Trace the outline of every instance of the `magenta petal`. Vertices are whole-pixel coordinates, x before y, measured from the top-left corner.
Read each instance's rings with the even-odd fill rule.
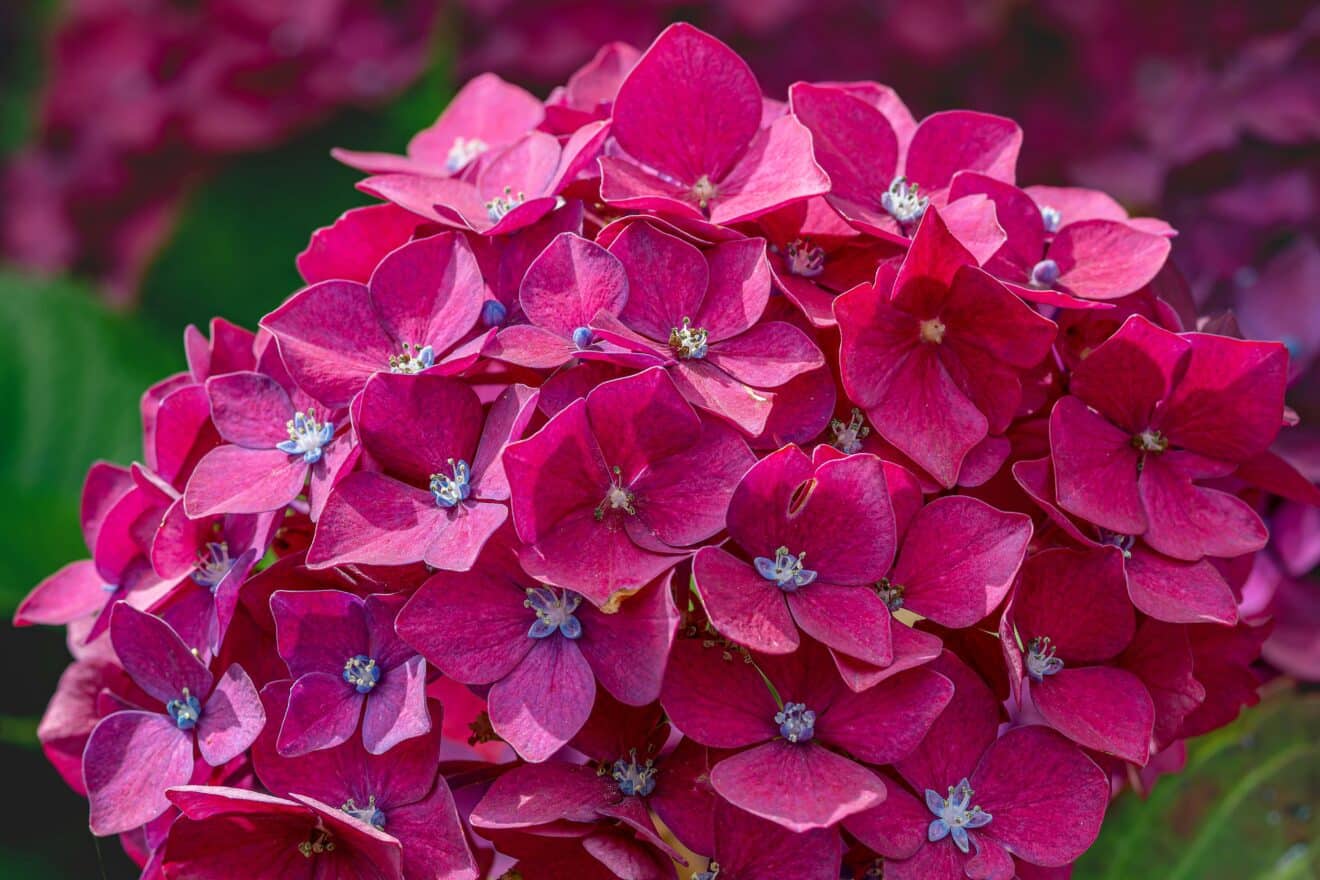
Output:
[[[297,269],[308,285],[335,278],[366,283],[373,269],[386,254],[409,239],[420,222],[419,217],[387,203],[351,209],[340,215],[332,225],[318,229],[312,235],[307,246],[296,258]]]
[[[420,561],[429,545],[443,529],[442,525],[458,508],[447,511],[437,506],[429,491],[412,487],[379,473],[366,471],[351,474],[331,492],[319,519],[307,560],[309,565],[320,568],[350,562],[361,564],[400,565]]]
[[[396,626],[399,636],[448,676],[467,684],[489,684],[502,678],[515,668],[532,648],[534,641],[526,635],[535,617],[523,604],[525,595],[513,580],[502,581],[479,566],[474,572],[462,574],[440,573],[425,582],[399,613]],[[481,626],[472,626],[472,620],[482,620]]]
[[[104,606],[109,596],[104,579],[98,573],[94,562],[89,559],[70,563],[45,579],[19,603],[14,619],[15,626],[41,625],[63,625],[98,611]]]
[[[737,748],[765,741],[777,735],[777,726],[772,722],[778,706],[755,667],[716,644],[706,647],[704,640],[684,638],[676,641],[671,652],[661,697],[665,712],[680,731],[697,742],[716,748]],[[735,702],[727,698],[732,694],[739,695]]]
[[[785,833],[783,829],[719,800],[714,812],[715,856],[722,872],[727,871],[733,878],[792,878],[796,880],[837,880],[840,875],[843,845],[838,832],[832,829],[816,829],[798,834]]]
[[[1261,518],[1247,503],[1235,496],[1219,490],[1197,486],[1191,480],[1196,464],[1189,462],[1189,453],[1171,451],[1147,459],[1138,481],[1141,498],[1149,518],[1149,527],[1142,536],[1152,548],[1177,559],[1194,561],[1204,556],[1233,557],[1259,550],[1268,542],[1268,532]]]
[[[1031,686],[1031,696],[1037,709],[1051,726],[1078,744],[1142,766],[1149,757],[1154,721],[1154,706],[1150,695],[1140,680],[1127,670],[1095,666],[1064,669]]]
[[[504,456],[504,465],[511,492],[511,508],[518,535],[525,542],[534,543],[553,530],[565,518],[584,508],[590,510],[603,498],[610,484],[609,470],[593,435],[585,400],[579,399],[563,409],[532,437],[510,445]]]
[[[534,545],[521,548],[519,559],[525,571],[537,580],[577,591],[598,607],[607,606],[616,595],[639,589],[680,562],[685,555],[659,553],[637,546],[621,523],[597,522],[591,510],[583,510],[562,521]]]
[[[1185,447],[1205,456],[1236,462],[1249,460],[1265,451],[1279,433],[1281,426],[1280,414],[1288,369],[1288,357],[1280,343],[1247,341],[1206,334],[1192,334],[1185,337],[1190,343],[1190,355],[1185,372],[1168,403],[1160,424],[1173,445]]]
[[[988,615],[1001,602],[1012,585],[1032,535],[1031,521],[1026,515],[1002,512],[979,500],[968,497],[955,496],[937,499],[918,512],[908,531],[891,581],[904,587],[904,606],[947,627],[958,628],[970,626]]]
[[[451,510],[443,512],[437,522],[438,532],[427,547],[422,560],[435,569],[466,571],[473,566],[486,543],[504,523],[508,515],[508,510],[503,504],[467,502]]]
[[[768,301],[771,289],[771,275],[764,241],[760,239],[736,239],[715,245],[704,252],[709,272],[709,283],[698,310],[689,316],[693,325],[706,329],[710,343],[720,342],[751,330],[762,316]]]
[[[1024,643],[1036,638],[1049,638],[1061,657],[1069,664],[1097,662],[1113,658],[1129,644],[1135,630],[1135,613],[1126,596],[1122,552],[1114,547],[1082,551],[1063,548],[1055,548],[1036,553],[1022,566],[1021,579],[1013,604],[1013,617]],[[1087,596],[1087,601],[1079,603],[1078,596]]]
[[[785,601],[785,594],[748,564],[720,548],[705,547],[698,552],[693,561],[693,581],[712,624],[721,634],[739,644],[764,653],[777,654],[792,653],[799,645],[797,627]]]
[[[793,113],[811,132],[815,157],[831,180],[831,196],[861,206],[877,201],[892,183],[899,156],[899,142],[892,126],[879,110],[837,86],[796,83],[789,89]]]
[[[440,777],[426,800],[391,809],[389,815],[390,835],[407,842],[402,852],[403,876],[408,880],[420,880],[437,874],[447,880],[476,880],[480,875],[473,853],[468,844],[452,794],[444,779]]]
[[[491,406],[478,445],[475,457],[471,464],[473,493],[483,500],[507,500],[510,493],[503,461],[503,452],[509,444],[522,438],[529,424],[536,415],[540,391],[521,384],[514,384],[505,389]]]
[[[432,346],[437,355],[453,347],[475,325],[485,297],[483,280],[475,257],[463,236],[450,232],[409,242],[388,254],[376,268],[369,282],[370,298],[384,330],[398,342]]]
[[[1059,284],[1080,296],[1101,300],[1115,299],[1135,292],[1149,283],[1164,265],[1172,245],[1167,237],[1138,231],[1126,223],[1095,219],[1066,224],[1058,233],[1048,251],[1049,258],[1057,264],[1060,270]]]
[[[1070,396],[1059,399],[1050,416],[1050,440],[1058,504],[1067,511],[1102,527],[1121,534],[1136,535],[1146,531],[1148,519],[1137,490],[1137,465],[1140,455],[1131,445],[1131,437],[1091,410],[1079,399]]]
[[[1172,623],[1214,622],[1232,625],[1238,621],[1237,604],[1231,588],[1217,569],[1207,560],[1191,563],[1174,560],[1141,548],[1134,548],[1125,563],[1129,595],[1133,603],[1140,611],[1157,619]]]
[[[322,672],[311,672],[297,679],[290,692],[289,703],[277,741],[280,754],[294,756],[342,744],[356,733],[364,697],[337,674]]]
[[[868,586],[844,586],[818,581],[787,596],[787,603],[794,619],[802,631],[834,650],[877,666],[887,666],[893,661],[893,650],[890,638],[890,611],[881,598]],[[765,590],[778,591],[773,583],[761,578]]]
[[[966,876],[963,863],[965,858],[950,841],[943,841],[941,845],[924,845],[909,859],[887,861],[885,865],[887,880],[965,880]]]
[[[345,407],[373,372],[389,368],[388,357],[393,351],[393,342],[381,327],[366,286],[348,281],[328,281],[306,288],[263,319],[262,326],[275,336],[283,361],[299,387],[326,406]]]
[[[763,432],[772,407],[774,396],[771,392],[754,389],[709,363],[698,361],[681,363],[672,372],[674,383],[690,403],[727,420],[749,436],[757,436]]]
[[[476,393],[462,381],[430,373],[419,375],[380,373],[372,377],[363,390],[354,421],[364,447],[394,475],[415,485],[425,486],[434,473],[452,474],[451,460],[465,460],[471,465],[483,420],[482,407]]]
[[[909,179],[928,191],[946,187],[959,170],[977,171],[996,179],[1013,183],[1018,155],[1022,141],[1022,131],[1013,121],[1002,117],[971,111],[955,110],[931,114],[919,124],[908,146],[905,171]]]
[[[363,601],[354,594],[337,590],[303,590],[278,590],[269,597],[270,610],[275,622],[277,650],[288,666],[291,676],[296,678],[312,672],[339,672],[347,659],[369,650],[370,645]]]
[[[667,576],[620,603],[618,610],[611,614],[603,614],[593,607],[581,606],[577,613],[584,630],[577,644],[591,666],[599,683],[612,695],[626,704],[639,706],[651,703],[659,697],[666,663],[679,623],[679,612],[673,601],[671,590],[671,577]]]
[[[1098,834],[1110,794],[1107,775],[1079,749],[1041,725],[1010,730],[988,750],[970,780],[979,805],[994,818],[979,833],[1003,844],[1010,852],[1034,864],[1045,866],[1065,866],[1086,851]]]
[[[843,827],[863,844],[887,859],[908,859],[926,843],[926,830],[930,822],[930,813],[925,805],[900,785],[887,785],[887,797],[879,805],[848,817],[843,822]]]
[[[1194,660],[1185,627],[1169,624],[1156,620],[1146,620],[1141,625],[1133,642],[1119,659],[1120,665],[1140,678],[1150,693],[1155,707],[1154,743],[1153,750],[1161,750],[1178,737],[1186,717],[1205,701],[1207,694],[1205,686],[1195,678]]]
[[[267,720],[260,696],[247,673],[235,663],[228,668],[203,706],[202,714],[196,728],[197,744],[203,759],[213,767],[219,767],[246,751],[261,732]]]
[[[873,771],[813,743],[792,743],[776,740],[733,755],[717,763],[711,773],[711,783],[719,794],[736,806],[797,832],[831,826],[848,816],[876,805],[885,798],[886,786]]]
[[[234,445],[223,445],[211,450],[198,462],[185,491],[185,511],[189,517],[196,518],[225,513],[262,513],[278,510],[293,501],[302,491],[307,478],[307,466],[301,456],[292,456],[277,449],[249,449]]]
[[[784,116],[757,132],[736,164],[717,186],[715,198],[710,207],[710,222],[723,225],[751,220],[788,204],[828,193],[831,181],[814,159],[811,148],[812,137],[808,129],[792,116]]]
[[[553,636],[538,641],[519,665],[507,676],[492,687],[489,694],[489,717],[496,732],[513,747],[524,760],[535,762],[545,761],[566,744],[582,727],[590,713],[595,698],[595,683],[591,669],[578,647],[568,639]]]
[[[1156,420],[1159,406],[1179,383],[1190,359],[1191,347],[1185,338],[1153,325],[1141,316],[1133,316],[1082,361],[1073,372],[1070,384],[1071,392],[1110,421],[1132,435],[1146,429]],[[1126,378],[1122,383],[1113,381],[1117,374]]]
[[[637,512],[626,524],[635,541],[643,531],[667,547],[684,547],[707,540],[724,528],[728,502],[738,481],[755,461],[744,440],[732,429],[714,420],[702,419],[699,437],[686,449],[651,464],[632,484]]]
[[[599,809],[619,798],[618,786],[613,780],[586,765],[569,764],[558,761],[517,766],[498,777],[471,812],[471,822],[476,828],[491,829],[524,828],[545,825],[561,820],[586,823],[597,821]]]
[[[528,268],[521,285],[519,299],[524,312],[532,324],[566,338],[572,337],[575,329],[589,325],[599,311],[617,316],[628,299],[628,278],[623,266],[615,256],[594,242],[572,233],[561,233]]]
[[[781,322],[767,322],[711,347],[706,360],[743,383],[760,388],[773,388],[782,385],[794,377],[824,365],[824,356],[807,335],[793,325]]]
[[[164,792],[172,786],[187,784],[194,770],[192,736],[179,729],[167,715],[138,711],[120,711],[105,717],[90,734],[83,760],[83,775],[91,810],[90,825],[93,833],[102,836],[130,830],[150,821],[167,809],[169,804]]]
[[[672,328],[681,327],[683,317],[693,318],[699,313],[711,279],[711,271],[706,259],[696,247],[645,222],[629,224],[610,245],[610,252],[624,265],[629,283],[628,300],[618,317],[628,327],[657,342],[666,341]]]
[[[669,26],[643,55],[621,85],[613,107],[612,132],[626,152],[649,165],[691,184],[704,174],[714,180],[724,176],[760,126],[762,111],[760,88],[749,66],[727,46],[692,26],[682,23]],[[711,100],[711,83],[719,83],[720,100]]]
[[[110,624],[110,639],[120,663],[136,684],[149,694],[164,703],[180,698],[184,689],[199,700],[204,700],[213,687],[213,678],[206,666],[179,637],[167,623],[156,617],[138,610],[126,603],[119,603],[112,610]]]
[[[206,388],[210,403],[212,421],[223,439],[241,446],[257,449],[270,449],[288,438],[286,423],[293,415],[294,407],[286,391],[274,379],[256,372],[240,372],[213,377],[207,381]]]
[[[535,369],[553,369],[566,363],[576,356],[577,351],[570,341],[550,331],[528,324],[506,326],[498,332],[486,354],[491,358]]]
[[[946,652],[930,667],[954,684],[954,695],[913,753],[899,763],[895,769],[918,791],[929,788],[942,792],[969,775],[985,750],[996,739],[1001,713],[999,702],[988,686],[975,672],[950,652]]]
[[[846,692],[832,703],[818,718],[816,730],[819,739],[843,750],[859,760],[874,764],[893,764],[908,756],[922,741],[933,723],[949,703],[954,693],[954,686],[949,679],[927,668],[908,671],[888,679],[861,693]]]
[[[380,681],[367,697],[363,721],[363,742],[368,752],[374,755],[383,754],[402,741],[424,734],[430,730],[431,722],[426,703],[426,663],[421,656],[414,656],[404,663],[385,670]]]

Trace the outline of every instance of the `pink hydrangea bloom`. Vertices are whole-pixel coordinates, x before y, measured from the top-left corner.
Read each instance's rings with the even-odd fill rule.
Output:
[[[1243,340],[1231,316],[1195,319],[1193,297],[1168,259],[1171,229],[1090,188],[1017,185],[1021,130],[1006,118],[950,110],[916,121],[890,88],[873,82],[798,82],[785,102],[764,95],[743,60],[708,34],[677,24],[643,52],[610,45],[545,102],[492,76],[476,79],[403,156],[341,154],[372,175],[360,188],[383,199],[318,229],[297,262],[306,284],[250,332],[221,321],[184,334],[188,369],[154,384],[142,398],[143,461],[126,469],[99,462],[90,469],[79,516],[90,556],[45,579],[18,608],[17,623],[66,626],[75,661],[58,686],[38,736],[61,777],[89,799],[94,832],[118,835],[147,878],[265,876],[470,880],[481,877],[672,880],[681,864],[698,880],[890,876],[942,880],[1064,877],[1097,835],[1112,793],[1179,770],[1188,738],[1222,726],[1258,699],[1258,657],[1306,673],[1308,620],[1293,587],[1320,556],[1311,511],[1320,496],[1284,398],[1291,371],[1285,345]]]

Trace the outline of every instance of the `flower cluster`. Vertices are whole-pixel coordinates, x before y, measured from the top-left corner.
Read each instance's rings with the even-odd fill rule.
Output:
[[[431,0],[355,0],[333,3],[265,2],[218,0],[192,4],[158,0],[68,0],[61,4],[46,59],[48,69],[32,141],[0,170],[0,255],[41,271],[72,270],[98,279],[108,297],[120,302],[133,300],[144,268],[172,230],[187,193],[232,154],[266,148],[344,105],[376,103],[414,81],[428,62],[430,35],[439,11]]]
[[[53,574],[22,603],[19,624],[66,624],[74,657],[39,731],[50,761],[90,802],[93,833],[119,834],[148,877],[673,878],[724,880],[1045,876],[1074,862],[1094,840],[1115,785],[1146,786],[1178,761],[1184,739],[1224,724],[1257,698],[1251,665],[1269,628],[1241,622],[1238,591],[1268,532],[1253,503],[1263,489],[1314,504],[1317,490],[1269,449],[1285,424],[1285,347],[1185,329],[1164,299],[1172,228],[1090,190],[1016,184],[1021,129],[1007,118],[956,110],[916,120],[891,89],[871,82],[794,84],[785,101],[765,98],[750,67],[718,40],[680,23],[639,54],[610,45],[545,103],[491,75],[475,78],[401,156],[340,152],[379,200],[316,232],[297,264],[307,284],[249,332],[220,320],[184,338],[189,367],[143,396],[143,462],[91,468],[81,511],[90,557]]]

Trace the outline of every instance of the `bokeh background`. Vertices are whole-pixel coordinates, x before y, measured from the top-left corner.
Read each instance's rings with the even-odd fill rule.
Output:
[[[218,315],[248,326],[300,285],[293,261],[313,229],[367,199],[352,188],[358,175],[329,159],[331,146],[400,152],[410,135],[432,121],[464,78],[491,69],[544,95],[609,39],[645,46],[668,21],[688,19],[728,41],[751,61],[767,93],[779,97],[794,79],[874,79],[895,86],[918,116],[955,105],[1012,116],[1026,129],[1020,180],[1093,186],[1115,193],[1133,213],[1161,215],[1181,230],[1173,253],[1187,283],[1170,292],[1184,312],[1290,346],[1296,369],[1289,402],[1302,419],[1283,452],[1313,480],[1320,476],[1320,381],[1320,256],[1315,209],[1320,187],[1320,7],[1290,0],[920,0],[720,0],[712,3],[479,0],[0,0],[0,477],[0,751],[5,809],[0,828],[0,877],[135,877],[117,842],[87,835],[85,806],[44,762],[35,729],[68,655],[60,634],[7,624],[24,592],[63,563],[85,555],[76,519],[82,474],[95,458],[129,462],[139,455],[138,396],[154,380],[182,368],[182,328]],[[1160,781],[1146,800],[1125,794],[1076,876],[1080,878],[1306,878],[1320,876],[1320,699],[1306,682],[1320,679],[1319,512],[1281,511],[1296,535],[1249,577],[1243,613],[1277,620],[1261,672],[1265,706],[1191,746],[1186,772]]]

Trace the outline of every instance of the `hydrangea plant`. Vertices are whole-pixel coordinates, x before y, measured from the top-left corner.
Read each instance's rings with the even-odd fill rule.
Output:
[[[765,97],[746,62],[713,37],[679,23],[638,56],[608,49],[546,103],[489,75],[472,82],[402,157],[343,152],[379,201],[318,230],[297,262],[306,284],[250,332],[220,320],[185,335],[188,368],[143,395],[143,461],[90,469],[81,516],[90,556],[49,577],[19,607],[17,623],[66,625],[74,659],[39,730],[50,761],[90,803],[92,832],[119,835],[148,878],[702,878],[1058,878],[1096,840],[1112,793],[1175,767],[1184,739],[1225,724],[1256,699],[1252,663],[1268,630],[1238,620],[1243,565],[1270,540],[1252,501],[1260,487],[1314,501],[1315,489],[1269,450],[1285,424],[1286,348],[1188,330],[1159,295],[1174,229],[1157,220],[1096,209],[1101,193],[1017,184],[1018,125],[987,113],[946,110],[916,123],[894,93],[875,83],[796,83],[783,101]]]

